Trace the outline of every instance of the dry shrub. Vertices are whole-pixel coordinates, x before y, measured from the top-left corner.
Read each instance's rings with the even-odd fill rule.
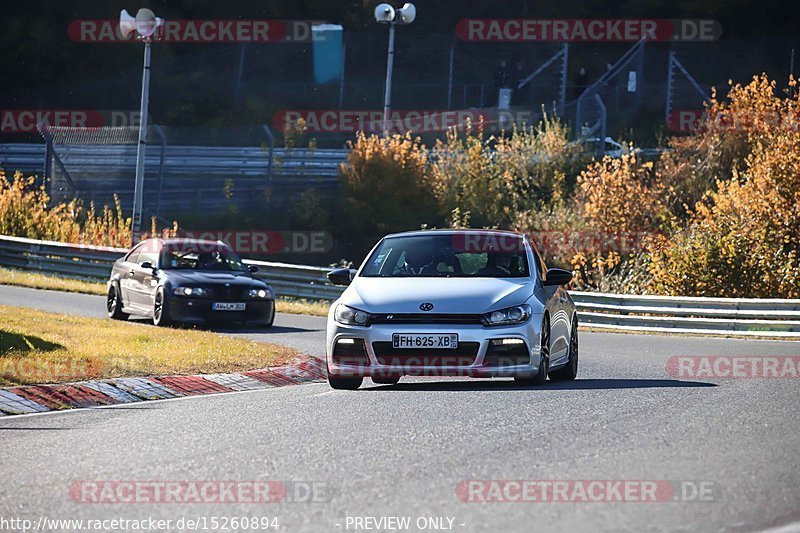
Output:
[[[536,245],[537,249],[548,267],[572,268],[572,257],[581,252],[582,246],[580,236],[587,230],[584,220],[580,217],[572,204],[562,201],[542,209],[529,211],[518,214],[512,229],[528,234]]]
[[[605,157],[587,168],[579,177],[576,198],[586,223],[596,229],[604,231],[635,231],[656,228],[665,216],[662,200],[664,188],[657,178],[651,162],[642,162],[632,150],[618,158]]]
[[[653,253],[650,269],[653,276],[651,289],[657,293],[707,296],[756,297],[799,297],[800,293],[800,134],[795,120],[800,116],[800,102],[795,82],[791,81],[791,93],[785,98],[776,97],[775,83],[761,75],[746,86],[736,85],[731,90],[728,103],[716,103],[710,113],[726,113],[736,120],[728,123],[746,143],[749,151],[742,171],[733,170],[733,178],[728,181],[719,180],[707,199],[697,205],[688,230],[674,235],[665,247]]]
[[[359,132],[355,141],[348,144],[349,151],[346,162],[341,165],[340,172],[345,204],[337,221],[341,227],[338,231],[340,243],[355,256],[361,257],[376,240],[388,233],[419,228],[437,221],[438,210],[432,188],[429,172],[428,151],[418,138],[412,138],[410,134],[387,136],[369,135]]]
[[[583,219],[581,247],[572,252],[570,263],[576,274],[576,287],[596,290],[637,292],[650,281],[646,268],[642,271],[643,253],[658,233],[661,225],[668,216],[664,201],[667,189],[660,180],[651,162],[643,162],[635,152],[631,150],[616,159],[607,156],[591,165],[579,175],[575,198],[576,209]]]
[[[583,161],[584,147],[569,140],[569,128],[557,119],[546,116],[537,126],[515,128],[507,135],[484,137],[481,126],[460,132],[455,129],[449,131],[444,141],[438,141],[433,150],[432,167],[434,191],[445,213],[451,213],[456,209],[476,227],[513,227],[520,213],[546,208],[562,200],[567,193],[569,178],[574,176]]]
[[[98,212],[93,204],[86,208],[77,200],[55,205],[49,206],[50,199],[44,188],[35,186],[34,177],[25,178],[20,172],[15,173],[13,179],[9,180],[4,171],[0,170],[0,234],[6,235],[71,243],[121,247],[129,247],[132,241],[131,219],[123,216],[121,205],[116,197],[114,207],[105,206]],[[153,218],[150,233],[144,235],[161,235],[167,237],[176,235],[178,225],[158,231]]]

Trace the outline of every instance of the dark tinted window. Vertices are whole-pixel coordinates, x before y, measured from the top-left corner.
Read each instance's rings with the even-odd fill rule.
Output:
[[[529,277],[529,270],[526,252],[522,239],[515,235],[502,235],[499,240],[495,234],[475,234],[476,238],[462,234],[433,234],[427,235],[404,236],[385,238],[369,258],[361,275],[368,277],[477,277],[510,278]]]
[[[230,271],[247,271],[247,268],[233,251],[227,248],[219,247],[212,249],[206,249],[202,247],[190,248],[180,246],[176,248],[166,248],[161,251],[159,264],[161,269],[184,269]]]

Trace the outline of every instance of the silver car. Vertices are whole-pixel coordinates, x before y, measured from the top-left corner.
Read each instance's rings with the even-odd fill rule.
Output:
[[[547,269],[529,237],[519,233],[491,230],[427,230],[388,235],[375,246],[357,272],[341,269],[330,272],[327,277],[333,284],[349,286],[329,311],[327,327],[327,363],[329,382],[334,389],[357,389],[368,376],[377,384],[396,384],[403,375],[494,377],[512,377],[523,384],[543,385],[548,377],[552,380],[572,380],[577,376],[578,362],[577,314],[573,301],[564,287],[572,278],[572,272],[554,268]]]

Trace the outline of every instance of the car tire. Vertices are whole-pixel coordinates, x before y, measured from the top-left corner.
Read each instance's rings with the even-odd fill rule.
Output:
[[[331,388],[339,390],[356,390],[363,384],[363,377],[344,377],[333,375],[327,368],[328,381]]]
[[[549,318],[545,317],[542,326],[540,345],[540,356],[539,369],[536,375],[531,377],[525,376],[515,376],[515,381],[520,384],[525,385],[541,386],[546,384],[549,366],[550,342],[550,329]]]
[[[550,373],[550,379],[556,381],[570,381],[576,378],[578,370],[578,357],[579,353],[578,344],[577,318],[574,318],[572,323],[570,336],[569,353],[569,358],[567,363],[564,367]]]
[[[117,320],[127,320],[129,316],[128,314],[122,311],[122,305],[121,294],[116,285],[112,284],[109,288],[107,295],[107,313],[109,318]]]
[[[374,376],[370,379],[372,379],[373,383],[381,385],[394,385],[398,384],[401,378],[400,376]]]
[[[153,321],[154,325],[162,327],[170,326],[172,322],[169,318],[168,300],[166,297],[165,292],[163,287],[158,287],[154,300],[153,317]]]

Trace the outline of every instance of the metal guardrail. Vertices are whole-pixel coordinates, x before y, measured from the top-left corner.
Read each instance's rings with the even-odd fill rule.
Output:
[[[592,328],[612,330],[643,331],[800,338],[800,299],[739,299],[621,295],[572,291],[581,323]],[[5,236],[0,236],[0,266],[91,280],[106,280],[112,263],[128,250],[124,249],[62,243]],[[326,277],[329,268],[250,260],[245,260],[246,264],[259,266],[259,271],[254,275],[272,285],[278,296],[332,301],[340,295],[343,289],[329,284]]]
[[[755,336],[790,337],[800,338],[800,299],[745,299],[698,297],[675,297],[644,295],[605,294],[571,291],[582,324],[603,329],[618,329],[663,332],[685,332]]]
[[[230,147],[166,145],[163,162],[165,175],[174,176],[195,176],[199,174],[222,174],[241,177],[266,176],[270,170],[269,149],[257,147]],[[272,175],[277,178],[306,177],[335,180],[338,174],[339,164],[346,159],[347,150],[294,148],[275,148]],[[129,167],[134,169],[136,161],[136,145],[90,145],[80,146],[70,145],[70,163],[79,162],[87,172],[107,180],[109,171]],[[9,173],[18,169],[24,172],[42,172],[45,162],[45,145],[40,144],[8,143],[0,145],[0,163]],[[145,166],[155,169],[162,164],[161,155],[158,150],[148,150]],[[106,154],[113,148],[114,157],[101,157],[97,154]]]
[[[113,262],[126,253],[128,249],[46,241],[0,235],[0,266],[61,276],[98,281],[104,281],[108,279]],[[269,283],[279,296],[320,300],[334,300],[341,294],[342,288],[329,284],[326,275],[331,269],[322,267],[301,266],[275,262],[244,260],[245,264],[258,266],[259,270],[254,276]]]
[[[336,195],[339,185],[338,176],[339,166],[346,158],[346,150],[295,148],[291,149],[251,147],[230,147],[165,145],[147,151],[145,162],[145,209],[159,217],[164,213],[196,209],[218,209],[234,204],[242,208],[262,207],[266,198],[274,198],[281,209],[287,209],[297,200],[299,191],[312,187],[325,195]],[[68,154],[61,154],[48,160],[45,144],[0,144],[0,165],[10,174],[18,170],[24,174],[53,175],[52,169],[57,165],[68,184],[64,189],[51,180],[47,182],[52,199],[59,202],[62,194],[100,205],[113,204],[115,195],[127,210],[133,203],[133,178],[136,160],[136,145],[70,145]]]

